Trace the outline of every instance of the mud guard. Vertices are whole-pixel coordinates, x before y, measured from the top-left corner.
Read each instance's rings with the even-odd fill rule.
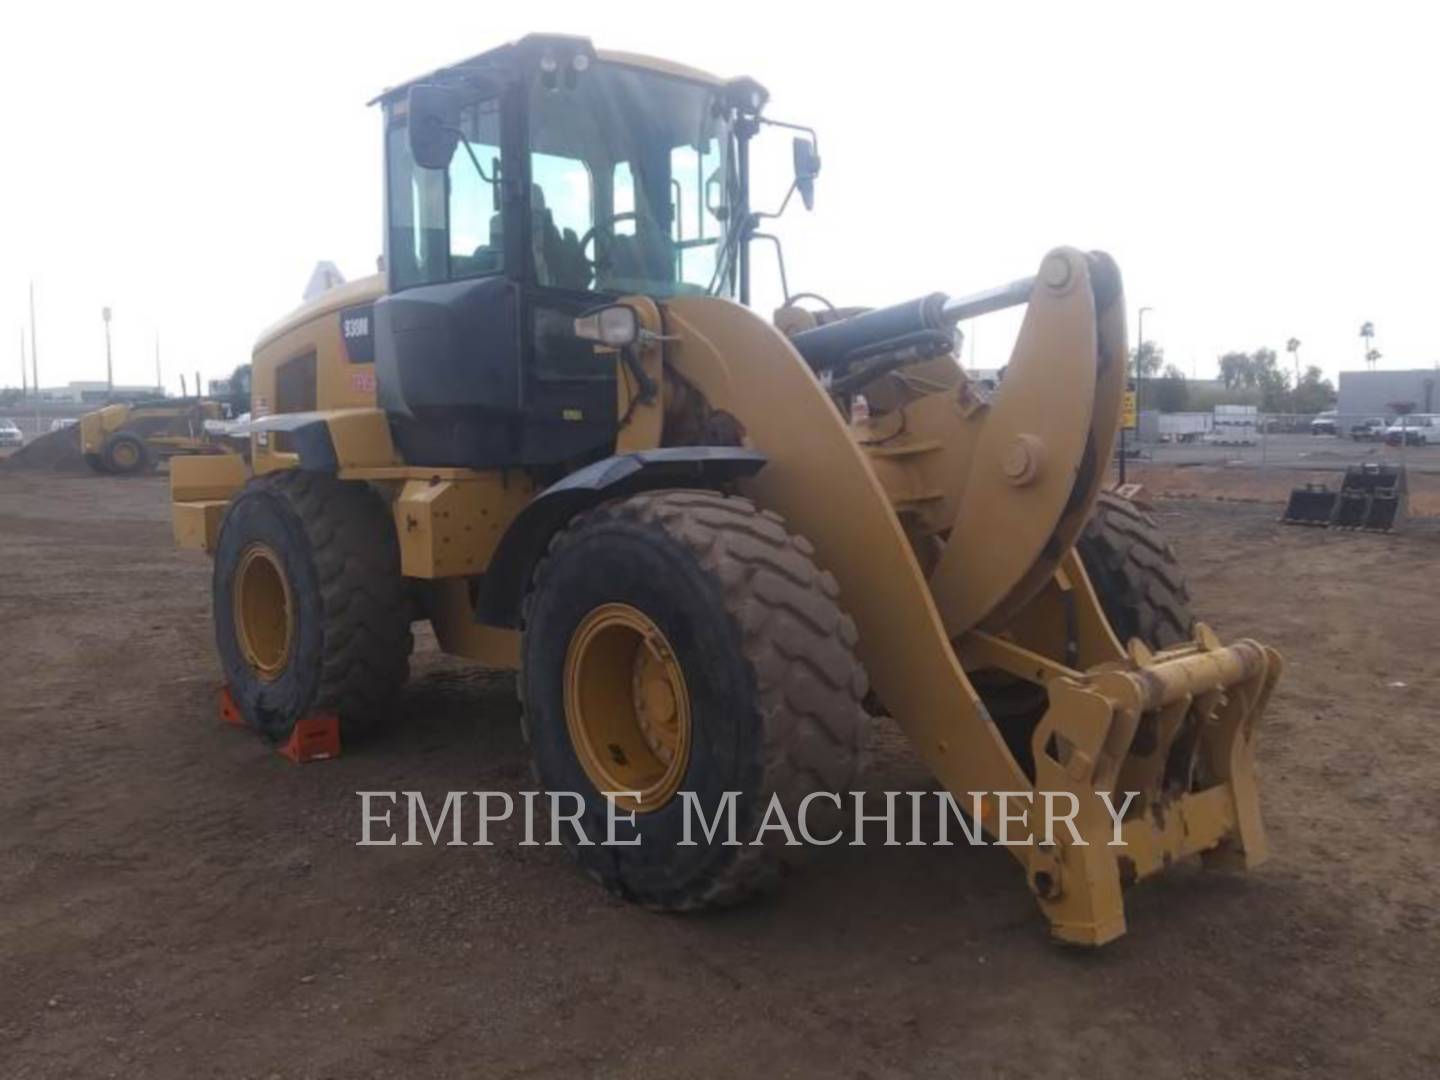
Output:
[[[638,451],[612,456],[578,470],[538,494],[507,528],[479,584],[474,613],[478,622],[509,629],[517,626],[521,601],[537,560],[547,549],[551,537],[577,514],[605,500],[663,487],[711,487],[755,476],[767,462],[765,453],[740,447],[682,446]]]

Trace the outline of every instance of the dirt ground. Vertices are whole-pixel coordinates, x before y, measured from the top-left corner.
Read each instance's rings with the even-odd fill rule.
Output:
[[[217,722],[206,559],[171,550],[164,480],[0,474],[0,822],[0,1073],[6,1076],[568,1076],[1417,1077],[1440,1076],[1440,759],[1436,759],[1440,530],[1423,522],[1395,537],[1282,528],[1269,504],[1167,502],[1159,511],[1189,568],[1200,613],[1228,636],[1250,634],[1279,646],[1290,663],[1263,732],[1264,799],[1274,859],[1248,876],[1181,867],[1129,893],[1130,935],[1094,954],[1054,947],[1009,855],[991,848],[830,848],[816,851],[779,897],[735,912],[694,917],[652,915],[605,896],[558,849],[513,847],[520,827],[502,827],[496,848],[359,848],[359,790],[518,790],[530,786],[511,683],[422,652],[404,700],[408,721],[333,762],[293,767],[252,736]],[[877,723],[863,786],[872,791],[929,785],[904,743]]]
[[[1151,496],[1178,499],[1207,499],[1284,504],[1291,490],[1309,483],[1325,484],[1330,490],[1339,490],[1344,477],[1342,470],[1239,467],[1211,466],[1173,466],[1138,463],[1130,469],[1129,480],[1140,483]],[[1407,476],[1410,512],[1418,516],[1440,516],[1440,474],[1411,469]]]

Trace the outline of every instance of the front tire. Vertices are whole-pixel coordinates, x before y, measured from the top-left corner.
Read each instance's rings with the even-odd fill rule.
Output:
[[[352,736],[386,715],[406,677],[412,644],[410,603],[400,565],[394,522],[380,498],[364,483],[341,481],[329,475],[289,469],[253,479],[229,507],[219,535],[211,585],[217,647],[232,698],[250,726],[278,741],[288,737],[297,721],[315,710],[337,714],[345,735]]]
[[[582,828],[596,846],[584,846],[567,826],[561,833],[581,866],[615,893],[654,908],[683,911],[738,902],[777,883],[782,865],[771,847],[749,844],[774,794],[792,824],[801,800],[812,791],[844,791],[858,770],[867,679],[854,653],[856,626],[839,608],[837,581],[814,566],[810,543],[787,532],[780,518],[743,499],[702,491],[662,491],[603,505],[558,534],[536,572],[525,603],[520,684],[526,729],[540,782],[551,792],[577,792],[583,801]],[[620,838],[641,837],[639,846],[605,846],[607,804],[602,791],[641,790],[634,824],[619,831]],[[733,791],[737,846],[728,846],[725,826],[708,842],[693,808],[712,820]],[[681,846],[689,813],[695,846]]]
[[[1153,520],[1130,501],[1109,492],[1102,492],[1075,546],[1105,616],[1123,647],[1134,637],[1155,651],[1193,639],[1194,623],[1187,586],[1173,550]],[[1026,775],[1034,778],[1033,732],[1049,704],[1045,686],[995,672],[987,672],[976,685],[1006,744]]]

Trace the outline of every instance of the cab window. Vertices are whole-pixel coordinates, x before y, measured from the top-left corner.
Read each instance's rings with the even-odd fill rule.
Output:
[[[503,269],[503,235],[499,205],[500,142],[498,102],[492,99],[468,105],[461,114],[462,139],[446,170],[428,170],[417,167],[411,155],[405,123],[392,124],[387,134],[388,219],[389,223],[388,250],[392,279],[397,288],[497,273]]]
[[[589,268],[580,246],[594,226],[594,183],[587,163],[577,158],[535,151],[531,156],[531,236],[536,282],[541,285],[580,290],[589,285]]]

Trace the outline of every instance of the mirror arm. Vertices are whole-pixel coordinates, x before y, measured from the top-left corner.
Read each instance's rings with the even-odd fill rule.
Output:
[[[752,231],[748,237],[752,240],[769,240],[775,245],[782,292],[785,304],[789,304],[791,299],[783,253],[783,247],[779,238],[772,234],[761,233]]]
[[[814,148],[817,158],[819,155],[818,135],[815,129],[804,125],[775,120],[765,116],[756,117],[760,124],[802,132],[808,136]]]
[[[480,178],[487,183],[492,185],[496,182],[491,176],[487,176],[476,155],[471,145],[464,135],[457,130],[458,139],[459,143],[463,146],[475,169]]]
[[[777,219],[783,216],[788,204],[798,187],[798,181],[793,181],[779,208],[774,212],[753,212],[751,216],[753,223],[763,219]],[[757,235],[752,232],[752,236]]]

